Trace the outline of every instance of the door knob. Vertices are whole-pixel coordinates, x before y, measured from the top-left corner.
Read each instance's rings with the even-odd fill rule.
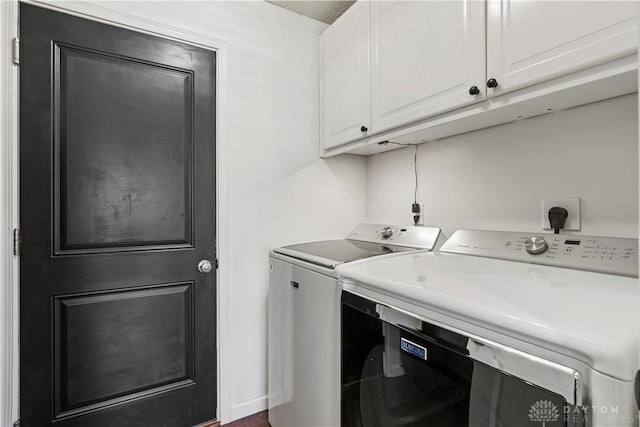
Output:
[[[213,267],[212,264],[209,260],[202,260],[198,263],[197,267],[198,271],[205,274],[211,272]]]

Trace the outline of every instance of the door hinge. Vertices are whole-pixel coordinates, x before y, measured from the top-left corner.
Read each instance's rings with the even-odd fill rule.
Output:
[[[19,65],[20,61],[20,42],[18,38],[14,37],[12,40],[12,60],[13,64],[18,65]]]
[[[20,420],[18,420],[13,423],[13,427],[20,427]]]
[[[21,229],[15,228],[13,231],[13,252],[16,256],[20,254],[21,237],[20,230]]]

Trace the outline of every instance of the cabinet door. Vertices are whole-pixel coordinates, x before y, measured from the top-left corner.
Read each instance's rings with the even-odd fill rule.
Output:
[[[324,32],[321,40],[322,58],[322,97],[323,147],[327,149],[367,136],[369,128],[370,89],[369,70],[369,2],[361,0],[356,3],[330,27]]]
[[[488,4],[487,53],[488,78],[495,78],[499,85],[488,94],[496,95],[546,80],[633,53],[637,46],[637,23],[638,3],[634,1],[548,1],[490,0]]]
[[[485,92],[485,8],[483,2],[471,1],[376,1],[371,3],[371,28],[372,62],[371,70],[372,126],[374,133],[483,100]],[[469,94],[471,86],[476,86],[480,92],[475,95]]]

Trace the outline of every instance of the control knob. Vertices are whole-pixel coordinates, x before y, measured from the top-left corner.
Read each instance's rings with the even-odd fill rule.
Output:
[[[387,226],[388,227],[384,227],[381,231],[381,237],[386,240],[387,239],[388,239],[393,235],[393,231],[392,228]]]
[[[548,247],[547,243],[543,237],[535,236],[526,239],[523,245],[525,249],[528,253],[533,255],[540,254],[546,251]]]

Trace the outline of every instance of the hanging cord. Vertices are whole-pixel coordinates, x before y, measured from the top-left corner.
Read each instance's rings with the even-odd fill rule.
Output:
[[[414,162],[414,170],[415,180],[414,199],[414,203],[417,203],[417,197],[418,181],[417,160],[418,149],[418,145],[415,145]]]
[[[377,145],[383,145],[392,144],[400,146],[411,146],[416,144],[414,144],[400,143],[386,140],[384,141],[378,142]]]
[[[386,140],[388,141],[383,141],[376,143],[379,145],[383,145],[392,144],[400,146],[415,146],[414,161],[414,172],[415,178],[414,201],[414,205],[417,204],[417,197],[418,181],[417,164],[418,144],[399,143]],[[419,206],[417,211],[419,214]]]
[[[418,145],[415,145],[414,160],[414,175],[415,179],[414,196],[414,202],[412,205],[412,210],[413,216],[414,226],[417,226],[419,222],[421,214],[420,210],[420,206],[417,201],[418,179],[417,163]]]
[[[415,179],[414,194],[414,201],[412,204],[412,210],[414,225],[417,226],[419,222],[421,214],[420,210],[420,206],[417,201],[418,179],[417,162],[418,146],[417,144],[413,144],[399,143],[391,141],[382,141],[377,143],[379,145],[383,145],[392,144],[400,146],[409,146],[413,145],[415,147],[414,158],[414,175]]]

